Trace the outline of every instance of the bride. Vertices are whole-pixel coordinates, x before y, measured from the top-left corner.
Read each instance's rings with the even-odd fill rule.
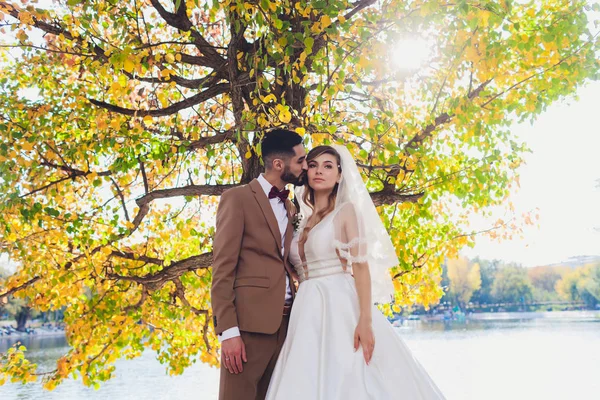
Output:
[[[308,174],[306,186],[297,190],[296,195],[300,200],[300,212],[304,217],[291,243],[290,261],[294,266],[300,285],[292,310],[287,339],[280,354],[268,390],[266,400],[329,400],[444,399],[443,395],[386,319],[372,303],[391,301],[393,289],[389,268],[399,263],[391,242],[366,189],[351,155],[344,146],[319,146],[308,152]]]

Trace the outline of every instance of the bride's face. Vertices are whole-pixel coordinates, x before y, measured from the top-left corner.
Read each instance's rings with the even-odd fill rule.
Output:
[[[322,154],[308,162],[308,183],[311,188],[316,191],[331,191],[340,179],[340,175],[337,162],[336,157],[330,154]]]

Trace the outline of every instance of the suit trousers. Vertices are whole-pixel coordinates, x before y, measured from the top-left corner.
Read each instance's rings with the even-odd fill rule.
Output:
[[[243,372],[239,374],[232,374],[221,363],[220,381],[219,400],[264,400],[270,381],[275,366],[286,337],[289,321],[289,315],[284,315],[280,327],[277,332],[270,334],[257,333],[241,331],[240,333],[246,349],[247,362],[243,364]]]

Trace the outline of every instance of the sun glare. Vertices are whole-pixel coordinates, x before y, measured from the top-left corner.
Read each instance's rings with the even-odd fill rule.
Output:
[[[391,59],[394,66],[400,69],[407,70],[415,70],[423,67],[430,56],[433,46],[431,41],[419,38],[405,38],[399,40],[391,49]]]

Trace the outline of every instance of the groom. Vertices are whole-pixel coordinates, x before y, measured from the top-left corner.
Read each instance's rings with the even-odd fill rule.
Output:
[[[266,134],[261,143],[262,157],[266,172],[248,184],[228,190],[221,197],[217,213],[213,252],[212,304],[215,330],[221,343],[221,372],[219,400],[235,400],[264,399],[274,367],[286,336],[290,310],[295,291],[288,257],[293,230],[290,218],[292,204],[287,198],[289,191],[284,189],[286,184],[301,185],[307,170],[306,155],[301,136],[291,130],[275,129]]]

